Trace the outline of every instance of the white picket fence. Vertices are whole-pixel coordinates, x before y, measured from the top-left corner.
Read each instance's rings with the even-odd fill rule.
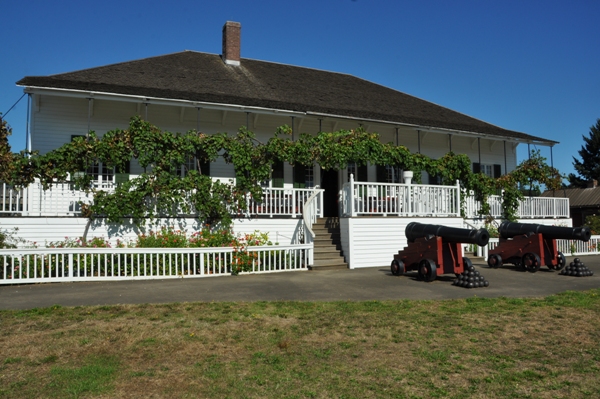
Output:
[[[587,243],[580,240],[575,240],[557,239],[557,245],[558,251],[562,252],[566,256],[600,255],[600,235],[593,235]],[[497,247],[499,243],[499,238],[490,238],[487,246],[482,248],[480,255],[487,259],[488,251]]]
[[[289,271],[307,270],[313,248],[313,244],[295,244],[297,245],[250,246],[242,250],[230,247],[214,248],[47,248],[25,249],[0,249],[0,284],[12,284],[62,282],[189,278],[232,275],[232,265],[242,262],[251,264],[251,270],[240,274],[253,273],[269,273]]]

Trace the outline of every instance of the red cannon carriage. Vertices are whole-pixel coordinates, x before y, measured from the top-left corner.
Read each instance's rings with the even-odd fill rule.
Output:
[[[395,275],[401,275],[409,271],[417,270],[419,279],[429,282],[434,280],[438,275],[452,273],[458,276],[464,273],[466,269],[474,269],[469,258],[463,257],[462,244],[465,243],[483,246],[487,245],[490,236],[486,229],[473,230],[412,222],[407,225],[405,232],[408,242],[408,246],[394,256],[391,266],[391,272]]]
[[[490,267],[495,268],[500,267],[505,263],[511,263],[519,268],[523,267],[530,272],[537,272],[543,264],[551,270],[562,270],[566,264],[566,259],[563,253],[557,250],[557,239],[581,240],[585,242],[589,241],[592,232],[586,227],[580,227],[574,228],[550,226],[535,224],[524,224],[512,222],[503,222],[498,229],[500,237],[499,245],[489,252],[487,262]]]

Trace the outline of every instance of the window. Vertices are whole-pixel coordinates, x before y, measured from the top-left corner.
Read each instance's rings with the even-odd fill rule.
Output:
[[[402,174],[403,170],[399,166],[385,165],[377,165],[377,182],[384,183],[403,183],[402,178]]]
[[[483,173],[488,176],[493,178],[497,178],[501,176],[502,174],[501,169],[501,165],[499,164],[485,164],[473,163],[473,172],[476,173]]]
[[[119,170],[115,175],[115,168],[106,166],[101,162],[97,162],[90,166],[86,171],[87,174],[93,176],[93,180],[98,184],[109,183],[119,183],[124,180],[128,180],[128,177],[124,177],[123,174],[130,174],[130,163],[128,160],[125,165],[125,169],[122,174]],[[86,137],[81,135],[72,135],[71,140],[77,137]]]
[[[428,180],[428,184],[431,185],[442,185],[443,181],[442,177],[440,174],[436,175],[432,175],[428,173],[427,172]]]
[[[185,163],[176,169],[176,174],[181,177],[185,177],[190,170],[198,170],[201,175],[210,175],[210,162],[202,162],[198,163],[197,158],[190,156]]]
[[[348,164],[347,170],[348,174],[348,181],[350,181],[350,174],[354,175],[354,179],[355,181],[368,182],[367,167],[366,165],[362,165],[358,166],[356,163],[352,162]]]
[[[302,165],[298,164],[294,166],[294,188],[314,188],[314,168],[311,166],[307,166]]]

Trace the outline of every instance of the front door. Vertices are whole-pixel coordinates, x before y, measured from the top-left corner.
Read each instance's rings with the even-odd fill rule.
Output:
[[[323,195],[324,205],[324,217],[338,217],[339,215],[338,203],[339,191],[339,181],[338,176],[339,174],[337,170],[325,170],[321,169],[321,188],[325,190]]]

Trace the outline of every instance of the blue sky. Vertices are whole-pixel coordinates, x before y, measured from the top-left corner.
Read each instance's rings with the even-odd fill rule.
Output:
[[[561,142],[553,150],[554,165],[564,174],[573,172],[572,158],[583,145],[583,137],[600,116],[600,35],[597,18],[600,13],[600,0],[415,1],[379,0],[319,0],[189,1],[185,0],[155,1],[101,1],[1,0],[2,62],[0,66],[0,112],[5,113],[23,94],[15,82],[25,76],[54,74],[181,51],[186,49],[220,54],[222,25],[228,20],[242,23],[242,57],[283,63],[351,74],[447,107],[498,126]],[[14,129],[10,142],[14,152],[25,148],[26,103],[24,98],[5,118]],[[527,146],[520,145],[519,161],[527,157]],[[539,147],[543,156],[550,160],[550,148]]]

